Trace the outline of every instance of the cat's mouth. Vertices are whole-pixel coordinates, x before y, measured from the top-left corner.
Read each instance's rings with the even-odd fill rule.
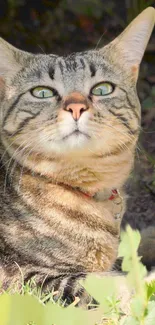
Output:
[[[69,134],[63,137],[63,140],[65,140],[73,136],[77,137],[82,136],[80,135],[87,137],[85,138],[90,139],[90,136],[89,135],[85,133],[80,131],[80,130],[77,129],[75,130]]]

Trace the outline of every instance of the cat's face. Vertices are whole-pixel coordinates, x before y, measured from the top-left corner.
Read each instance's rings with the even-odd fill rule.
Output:
[[[135,82],[128,73],[117,64],[110,61],[106,52],[90,51],[91,52],[73,54],[67,57],[47,56],[42,55],[38,56],[31,56],[24,62],[22,70],[17,73],[11,80],[5,94],[6,109],[2,126],[2,130],[3,134],[10,137],[15,140],[15,144],[26,146],[36,152],[47,154],[51,154],[53,151],[66,153],[71,150],[77,151],[83,149],[88,150],[98,146],[105,153],[125,142],[137,134],[138,129],[140,112],[135,87]]]
[[[7,56],[3,53],[5,77],[2,72],[1,82],[2,96],[1,113],[1,138],[9,153],[14,154],[17,159],[26,154],[35,153],[49,157],[55,154],[64,154],[73,153],[78,155],[94,152],[105,155],[121,149],[133,142],[134,144],[138,134],[140,119],[140,107],[136,92],[136,84],[138,67],[153,26],[154,20],[152,10],[148,13],[142,14],[128,27],[127,31],[110,44],[101,50],[97,50],[72,54],[66,57],[59,57],[55,55],[33,55],[16,50],[2,41],[3,52],[5,47]],[[143,23],[146,18],[145,34]],[[134,29],[137,20],[137,32]],[[139,33],[139,40],[135,34]]]

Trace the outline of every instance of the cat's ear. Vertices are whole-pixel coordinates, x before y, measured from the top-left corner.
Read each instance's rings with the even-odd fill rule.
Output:
[[[122,33],[113,41],[109,44],[110,48],[113,53],[117,53],[117,60],[124,60],[124,63],[128,66],[135,66],[135,67],[139,65],[142,59],[145,50],[153,29],[155,22],[155,10],[153,7],[149,7],[146,9],[134,19]],[[119,52],[119,57],[118,55]]]
[[[21,63],[21,59],[25,54],[28,55],[28,53],[22,51],[17,49],[1,38],[0,39],[0,77],[4,77],[10,75],[19,71],[22,65]]]

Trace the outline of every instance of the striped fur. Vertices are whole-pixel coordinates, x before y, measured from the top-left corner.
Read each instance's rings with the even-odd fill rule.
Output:
[[[149,8],[136,19],[119,38],[100,50],[94,50],[81,53],[74,53],[66,57],[59,57],[55,55],[35,55],[17,50],[1,39],[0,44],[0,93],[1,99],[0,112],[1,116],[0,127],[0,146],[1,162],[0,185],[0,278],[5,288],[21,280],[21,273],[25,282],[35,276],[36,283],[45,290],[53,288],[62,292],[64,298],[72,299],[77,293],[82,292],[76,280],[91,272],[101,272],[110,270],[117,256],[120,225],[120,220],[115,219],[115,215],[118,211],[118,206],[108,199],[113,188],[117,188],[124,198],[123,185],[128,177],[133,164],[135,148],[140,126],[140,106],[136,90],[136,84],[138,67],[153,26],[154,18],[154,10]],[[94,85],[104,81],[114,84],[114,92],[104,97],[91,95],[91,90]],[[54,97],[39,99],[32,96],[32,88],[42,86],[54,89]],[[87,108],[76,122],[73,118],[71,112],[64,108],[71,103],[80,103]],[[125,41],[131,33],[132,51],[128,48],[129,57],[121,50],[130,46]],[[148,27],[142,37],[139,27],[141,20],[146,20]],[[133,23],[137,28],[137,39],[133,34]],[[125,197],[121,211],[121,218],[125,209]],[[85,196],[84,192],[91,194],[89,198]],[[139,47],[139,56],[137,60],[137,47]]]

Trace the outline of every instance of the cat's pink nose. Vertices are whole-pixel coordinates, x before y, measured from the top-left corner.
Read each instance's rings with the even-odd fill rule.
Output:
[[[72,115],[74,120],[77,120],[75,121],[79,120],[80,117],[82,113],[88,109],[87,105],[86,104],[76,103],[72,103],[68,104],[65,108],[65,110],[70,112]]]
[[[63,109],[71,113],[73,118],[75,121],[79,120],[80,117],[82,113],[89,109],[89,102],[87,98],[82,94],[79,92],[73,92],[68,95],[68,96],[64,98],[63,105]]]

